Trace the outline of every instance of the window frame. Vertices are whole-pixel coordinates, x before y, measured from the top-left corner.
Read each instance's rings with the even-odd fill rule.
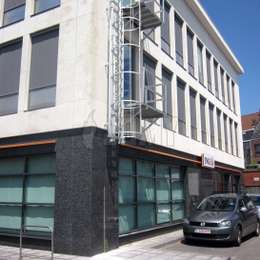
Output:
[[[57,0],[59,1],[59,3],[46,9],[41,10],[37,12],[36,10],[36,6],[37,6],[36,2],[43,1],[47,1],[45,0],[34,0],[33,4],[34,3],[33,9],[34,13],[33,16],[41,14],[46,12],[60,7],[61,5],[61,0]]]
[[[7,0],[5,0],[3,6],[4,7],[2,21],[2,27],[6,27],[22,21],[25,19],[25,14],[26,2],[22,4],[18,5],[15,7],[11,8],[7,10],[5,10],[5,1]],[[23,17],[20,18],[9,23],[5,23],[5,18],[6,14],[11,12],[17,9],[22,8],[20,7],[24,7],[23,13]]]

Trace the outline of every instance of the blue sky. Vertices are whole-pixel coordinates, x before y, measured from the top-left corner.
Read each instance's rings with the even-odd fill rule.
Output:
[[[200,0],[202,5],[236,56],[239,60],[245,70],[245,74],[241,77],[240,84],[241,114],[246,114],[255,112],[260,109],[260,12],[260,0]]]

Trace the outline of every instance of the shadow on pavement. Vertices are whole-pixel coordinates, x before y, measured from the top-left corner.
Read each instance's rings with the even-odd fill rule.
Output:
[[[183,239],[182,238],[181,243],[188,246],[205,247],[221,248],[225,248],[236,247],[235,245],[230,242],[214,241],[200,241],[192,240],[188,241],[188,242]],[[241,245],[247,241],[254,237],[254,236],[255,235],[251,234],[242,239],[242,243]]]

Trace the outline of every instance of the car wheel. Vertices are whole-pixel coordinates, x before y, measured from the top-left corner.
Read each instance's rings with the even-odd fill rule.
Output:
[[[242,231],[240,227],[237,227],[235,233],[235,237],[234,241],[236,246],[240,246],[242,241]]]
[[[184,243],[188,245],[191,244],[192,240],[191,242],[191,239],[184,237]]]
[[[260,223],[258,220],[257,224],[255,234],[257,237],[260,235]]]

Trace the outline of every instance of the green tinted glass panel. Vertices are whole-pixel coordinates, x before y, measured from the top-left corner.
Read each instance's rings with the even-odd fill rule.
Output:
[[[135,228],[135,207],[133,206],[120,206],[119,209],[119,232],[120,234],[129,232],[130,231]]]
[[[154,201],[155,199],[155,198],[154,179],[144,178],[138,178],[138,201],[141,202],[150,201]]]
[[[53,226],[53,208],[51,207],[33,207],[27,206],[25,212],[25,225],[42,226],[54,227]],[[48,230],[40,228],[34,227],[36,228],[27,228],[27,230],[30,230],[44,232],[49,232]]]
[[[155,211],[154,206],[153,204],[149,204],[147,205],[142,205],[138,206],[138,227],[149,227],[155,224]]]
[[[21,157],[16,157],[18,158],[11,158],[1,159],[0,162],[0,174],[18,174],[23,173],[25,169],[24,170],[25,162],[25,158]]]
[[[46,154],[48,155],[41,155],[33,156],[29,157],[28,164],[28,172],[37,174],[38,173],[54,173],[56,172],[55,155],[51,154]]]
[[[26,183],[25,196],[25,201],[28,203],[54,203],[55,193],[55,175],[32,175],[27,177]]]
[[[169,166],[167,165],[160,164],[156,165],[156,176],[159,177],[164,177],[168,178],[170,176],[169,173]]]
[[[174,222],[176,220],[180,220],[184,218],[184,203],[177,203],[173,204],[173,218]]]
[[[172,198],[175,202],[175,200],[180,200],[184,199],[184,187],[183,182],[174,181],[173,183],[172,181]]]
[[[1,233],[1,229],[20,229],[21,221],[21,207],[11,206],[0,206],[0,231]]]
[[[154,175],[153,167],[153,163],[146,161],[137,161],[137,174],[141,176],[148,176],[153,177]]]
[[[157,222],[158,224],[170,222],[171,216],[171,206],[168,204],[161,204],[163,205],[158,205],[157,210]]]
[[[133,202],[135,197],[134,194],[135,188],[135,184],[134,186],[135,181],[133,177],[129,177],[123,176],[125,177],[119,177],[119,195],[118,193],[119,199],[119,203],[129,203]]]
[[[180,167],[171,167],[171,178],[175,180],[180,180],[181,178]]]
[[[22,202],[22,176],[16,177],[18,176],[3,176],[1,177],[0,178],[0,202]]]
[[[168,179],[157,179],[157,183],[156,188],[157,188],[156,192],[157,196],[157,201],[160,202],[166,202],[170,201],[171,197],[170,188],[170,180]]]
[[[119,163],[119,174],[122,175],[133,175],[134,173],[133,160],[124,158],[120,158]]]

